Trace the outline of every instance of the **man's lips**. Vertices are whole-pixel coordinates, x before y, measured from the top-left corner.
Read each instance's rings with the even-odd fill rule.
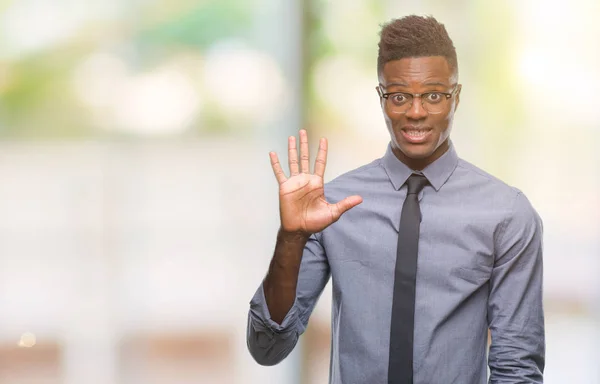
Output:
[[[430,135],[433,130],[431,127],[413,126],[408,125],[401,128],[401,133],[405,140],[410,143],[417,144],[425,142]]]

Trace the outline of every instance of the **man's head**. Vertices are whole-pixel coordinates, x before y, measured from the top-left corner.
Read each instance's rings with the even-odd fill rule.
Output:
[[[379,81],[378,91],[387,126],[390,133],[394,152],[400,159],[414,169],[421,169],[440,157],[446,151],[455,110],[459,102],[460,88],[458,81],[458,66],[455,48],[444,26],[431,17],[407,16],[384,25],[381,31],[377,68]],[[411,94],[421,95],[413,98]]]

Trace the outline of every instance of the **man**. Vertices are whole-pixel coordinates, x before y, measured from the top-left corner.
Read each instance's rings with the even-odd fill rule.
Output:
[[[407,16],[383,26],[379,46],[377,91],[391,140],[385,156],[323,185],[328,141],[320,140],[314,171],[311,175],[306,131],[300,131],[299,159],[295,137],[289,137],[289,178],[284,173],[275,152],[269,155],[279,187],[281,225],[269,271],[250,304],[247,343],[254,360],[263,365],[277,364],[291,352],[306,327],[312,310],[331,275],[333,292],[330,384],[412,383],[417,384],[485,384],[489,365],[489,383],[542,383],[545,358],[545,338],[542,299],[542,221],[523,193],[459,158],[449,137],[461,90],[455,48],[443,25],[430,17]],[[486,362],[488,329],[492,337]]]

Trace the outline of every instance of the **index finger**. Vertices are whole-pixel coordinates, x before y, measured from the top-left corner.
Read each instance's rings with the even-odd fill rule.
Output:
[[[277,154],[274,152],[270,152],[269,154],[271,162],[271,165],[275,176],[279,184],[281,184],[287,180],[287,178],[284,173],[278,158]]]
[[[328,146],[327,139],[321,138],[319,142],[319,147],[315,162],[314,173],[322,178],[324,175],[326,166],[327,158],[327,150]]]

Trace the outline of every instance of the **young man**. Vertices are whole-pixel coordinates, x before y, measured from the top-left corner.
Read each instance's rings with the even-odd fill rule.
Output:
[[[248,347],[256,362],[265,365],[277,364],[291,352],[308,323],[309,317],[330,275],[333,291],[330,384],[400,383],[405,384],[485,384],[490,366],[490,383],[543,383],[545,339],[542,299],[542,221],[523,193],[459,158],[449,137],[461,90],[455,48],[444,27],[431,17],[408,16],[383,26],[379,46],[377,91],[391,140],[384,157],[323,184],[326,161],[327,141],[321,138],[313,175],[310,171],[306,131],[300,131],[299,161],[295,137],[289,137],[289,178],[285,175],[275,152],[269,155],[279,187],[281,225],[270,269],[251,302],[248,326]],[[486,360],[488,328],[493,339]]]

